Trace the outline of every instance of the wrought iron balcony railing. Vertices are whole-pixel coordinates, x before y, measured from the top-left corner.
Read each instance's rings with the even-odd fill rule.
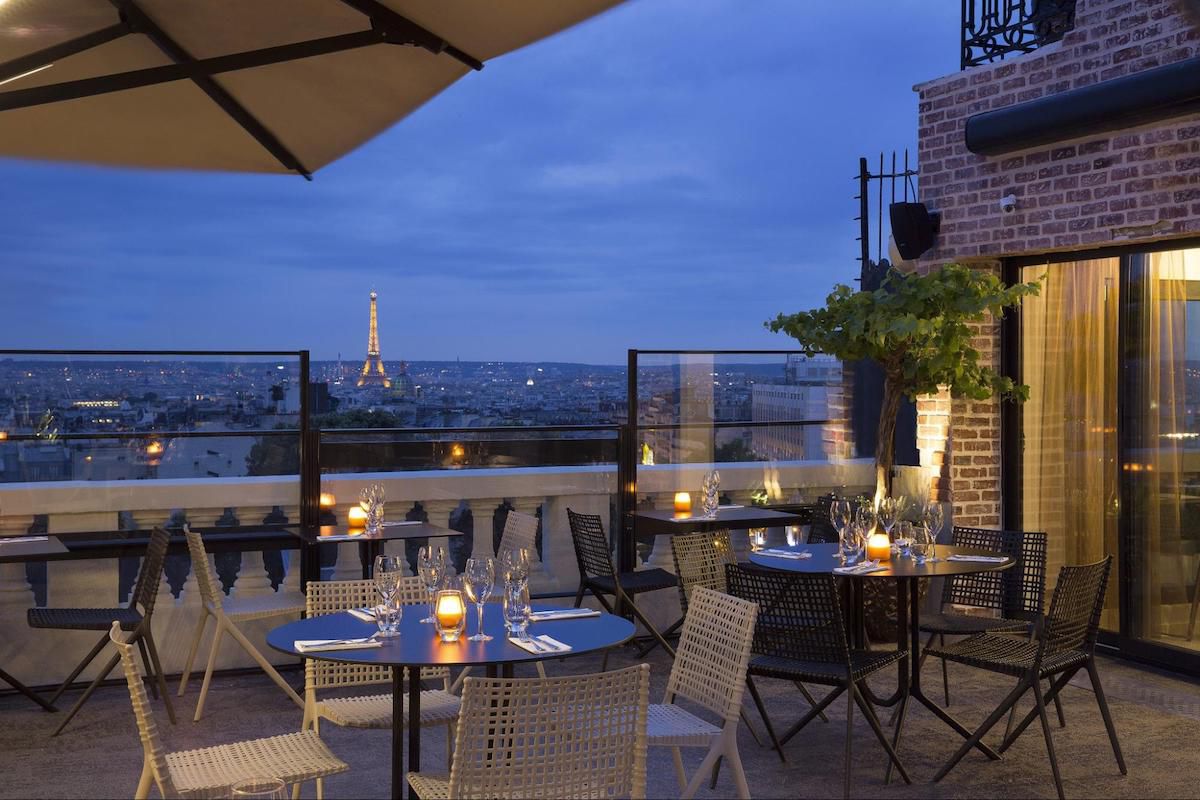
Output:
[[[961,69],[1001,60],[1010,55],[1030,52],[1046,44],[1059,40],[1074,27],[1076,0],[962,0],[962,38]]]

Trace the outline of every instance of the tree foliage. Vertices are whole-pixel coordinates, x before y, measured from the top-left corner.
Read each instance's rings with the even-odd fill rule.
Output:
[[[923,275],[890,272],[878,290],[858,292],[845,285],[836,285],[823,308],[778,317],[766,323],[770,330],[787,334],[797,340],[806,354],[826,353],[844,361],[875,360],[883,367],[886,378],[899,392],[913,400],[920,395],[935,394],[945,385],[953,396],[981,400],[993,396],[1027,399],[1028,389],[980,363],[981,354],[973,345],[974,325],[1019,304],[1023,297],[1038,294],[1040,283],[1034,282],[1007,286],[995,275],[953,263]]]
[[[983,364],[973,341],[976,325],[1019,304],[1023,297],[1039,293],[1040,283],[1034,282],[1007,286],[995,275],[953,263],[925,274],[907,274],[892,270],[875,291],[856,291],[845,285],[836,285],[823,308],[778,317],[765,324],[770,330],[787,334],[798,341],[806,355],[825,353],[846,362],[868,359],[878,362],[885,373],[875,458],[877,499],[890,491],[896,421],[902,396],[912,399],[947,388],[953,397],[983,400],[993,396],[1025,400],[1029,389]]]

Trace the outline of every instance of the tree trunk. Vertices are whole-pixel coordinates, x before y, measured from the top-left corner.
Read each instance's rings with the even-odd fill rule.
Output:
[[[903,396],[890,376],[885,376],[877,433],[877,441],[875,458],[876,466],[876,488],[875,495],[876,503],[881,498],[889,495],[892,487],[892,469],[894,461],[894,437],[900,403]]]

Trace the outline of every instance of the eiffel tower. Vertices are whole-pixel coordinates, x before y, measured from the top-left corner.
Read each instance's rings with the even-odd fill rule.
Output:
[[[357,386],[361,387],[368,386],[390,388],[391,382],[386,373],[380,355],[377,326],[377,293],[373,291],[370,294],[370,320],[367,356],[357,381]]]

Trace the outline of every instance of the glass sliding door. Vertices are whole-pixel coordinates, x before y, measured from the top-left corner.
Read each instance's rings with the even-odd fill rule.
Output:
[[[1130,604],[1127,635],[1133,639],[1200,650],[1196,635],[1198,548],[1200,541],[1200,250],[1190,249],[1129,256],[1131,345],[1128,349],[1128,387],[1123,417],[1128,449],[1122,476],[1128,501],[1128,566],[1133,573],[1127,595]]]
[[[1021,378],[1030,388],[1030,399],[1020,406],[1020,504],[1022,529],[1046,531],[1048,538],[1047,601],[1061,565],[1093,562],[1117,550],[1119,509],[1117,411],[1118,383],[1118,328],[1120,309],[1120,259],[1109,258],[1024,267],[1019,278],[1023,281],[1043,279],[1040,296],[1025,298],[1020,317]],[[1110,591],[1102,626],[1115,631],[1119,623],[1118,591]]]

